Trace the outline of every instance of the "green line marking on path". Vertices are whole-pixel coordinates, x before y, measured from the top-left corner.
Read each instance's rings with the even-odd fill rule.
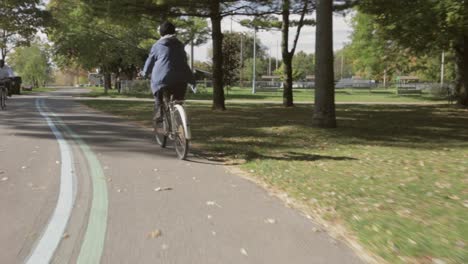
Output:
[[[108,199],[107,184],[102,167],[97,157],[88,145],[82,140],[80,136],[70,129],[55,113],[50,113],[58,122],[60,127],[62,127],[73,139],[78,145],[86,158],[91,174],[92,190],[92,202],[87,227],[77,262],[79,264],[89,264],[100,263],[101,257],[103,252],[107,227],[108,203]]]

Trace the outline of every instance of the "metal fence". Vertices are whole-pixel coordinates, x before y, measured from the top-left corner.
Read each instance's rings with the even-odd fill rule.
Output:
[[[335,86],[337,90],[342,89],[370,90],[368,91],[386,89],[390,90],[399,88],[420,90],[421,92],[436,95],[449,95],[453,94],[454,86],[451,82],[442,86],[438,83],[422,83],[424,82],[405,84],[401,84],[394,82],[386,83],[385,88],[382,83],[378,83],[372,80],[361,80],[343,79],[336,82]],[[121,80],[121,94],[150,94],[150,80]],[[278,91],[282,90],[282,82],[274,81],[256,81],[256,87],[257,91]],[[307,82],[293,82],[293,88],[298,89],[314,89],[316,84],[312,81]],[[205,81],[198,81],[197,86],[199,91],[203,91],[206,88],[212,88],[212,80],[207,80]],[[252,88],[252,82],[245,81],[234,85],[232,85],[237,87]]]

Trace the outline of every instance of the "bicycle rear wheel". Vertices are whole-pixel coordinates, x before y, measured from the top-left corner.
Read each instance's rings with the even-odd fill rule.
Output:
[[[160,121],[154,120],[153,127],[154,125],[154,137],[156,142],[163,148],[165,148],[167,144],[167,139],[168,123],[165,113],[161,113],[162,115],[163,120]]]
[[[174,115],[174,128],[175,133],[174,138],[174,144],[175,148],[178,158],[182,160],[186,158],[189,150],[189,140],[187,136],[188,135],[187,128],[185,124],[187,124],[187,117],[185,112],[182,106],[177,106]]]
[[[5,89],[0,89],[0,108],[3,110],[7,109],[6,108],[6,99],[7,95]]]

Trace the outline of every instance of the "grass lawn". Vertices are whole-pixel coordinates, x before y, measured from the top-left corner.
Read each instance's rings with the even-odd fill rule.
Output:
[[[424,93],[420,96],[398,96],[396,93],[396,89],[376,89],[372,90],[362,89],[336,89],[336,102],[400,102],[404,103],[419,102],[433,102],[437,101],[446,102],[444,98],[438,97],[430,94]],[[275,101],[282,102],[282,90],[274,91],[260,91],[253,95],[250,88],[244,88],[234,87],[225,92],[226,100],[254,100]],[[298,102],[314,101],[314,90],[308,89],[294,89],[294,100]],[[212,100],[212,88],[199,88],[199,92],[196,94],[187,93],[187,99],[198,100]],[[152,98],[151,93],[145,94],[120,94],[114,89],[108,91],[108,96],[112,98],[124,98],[128,97],[147,98]],[[98,97],[106,96],[102,87],[90,87],[91,92],[83,96]]]
[[[435,263],[436,259],[449,263],[468,263],[468,110],[436,106],[338,105],[337,110],[339,128],[327,130],[311,127],[312,107],[304,106],[284,108],[277,105],[231,104],[226,112],[212,112],[207,105],[191,103],[187,106],[191,119],[195,151],[209,158],[223,159],[239,164],[240,168],[273,188],[283,190],[332,224],[344,226],[365,248],[391,263]],[[113,101],[83,101],[86,105],[150,125],[152,103]]]

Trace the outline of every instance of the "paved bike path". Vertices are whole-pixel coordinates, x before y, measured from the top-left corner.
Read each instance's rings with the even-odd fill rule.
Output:
[[[72,214],[67,235],[62,242],[54,262],[59,263],[64,259],[74,264],[82,254],[102,254],[101,263],[363,263],[348,247],[339,241],[335,241],[324,232],[313,232],[319,227],[296,211],[286,207],[281,202],[253,183],[226,171],[225,167],[212,164],[203,160],[192,158],[188,161],[177,161],[173,149],[163,150],[151,142],[151,132],[120,119],[87,108],[71,100],[49,98],[43,101],[47,111],[56,114],[63,124],[84,143],[98,160],[93,166],[68,131],[63,131],[69,141],[73,141],[73,148],[76,158],[78,185],[77,203]],[[93,193],[92,171],[96,165],[104,172],[100,179],[106,183],[107,214],[96,214],[96,221],[105,223],[106,228],[102,247],[91,247],[89,252],[81,252],[90,225],[96,225],[91,221],[93,198],[105,195]],[[31,104],[35,99],[20,99]],[[41,118],[35,114],[31,119]]]

